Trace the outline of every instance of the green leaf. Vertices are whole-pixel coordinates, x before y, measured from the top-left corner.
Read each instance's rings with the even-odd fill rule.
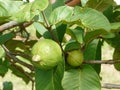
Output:
[[[61,24],[57,26],[56,29],[58,38],[60,42],[62,42],[64,37],[64,33],[65,35],[67,25],[65,24]]]
[[[87,45],[86,45],[84,53],[84,60],[101,60],[101,49],[102,43],[99,39],[95,39],[92,41]],[[100,73],[100,69],[101,65],[98,65],[94,64],[92,65],[94,69],[95,69],[97,73]]]
[[[5,34],[1,36],[0,37],[0,44],[2,44],[9,40],[10,39],[14,37],[14,34],[12,33],[8,33],[6,34]]]
[[[43,70],[36,68],[35,69],[35,76],[36,90],[41,90],[39,89],[44,90],[63,90],[62,85],[61,87],[61,82],[63,77],[64,71],[64,64],[62,61],[59,65],[58,63],[58,66],[53,69],[49,70]]]
[[[64,90],[101,90],[100,80],[99,77],[92,67],[86,65],[81,68],[83,69],[72,69],[65,72],[64,77],[62,82]]]
[[[119,29],[120,29],[120,22],[113,22],[115,23],[111,23],[111,29],[114,29],[112,30],[116,29],[114,30]]]
[[[55,9],[54,9],[49,18],[49,20],[50,24],[55,25],[53,24],[59,23],[59,22],[64,20],[69,17],[73,14],[73,8],[68,6],[61,6],[59,7]]]
[[[3,58],[1,59],[0,60],[0,76],[2,76],[2,77],[7,73],[8,69],[8,61],[6,59],[4,62]]]
[[[44,26],[39,23],[35,22],[33,24],[36,29],[40,35],[43,35],[47,30]]]
[[[24,2],[23,1],[19,1],[7,0],[0,0],[0,6],[4,7],[8,14],[5,15],[7,16],[11,15],[10,16],[16,13],[17,12],[19,12],[17,11],[21,8],[19,7],[22,6]]]
[[[56,2],[52,4],[53,9],[55,9],[56,8],[64,5],[64,0],[56,0]]]
[[[84,33],[82,28],[78,27],[74,29],[71,29],[71,34],[73,34],[74,38],[80,43],[82,44],[83,42],[83,35]]]
[[[113,38],[111,38],[105,39],[106,42],[113,47],[120,47],[120,35],[117,35]]]
[[[64,51],[66,52],[74,50],[81,49],[80,43],[79,43],[75,40],[72,40],[68,41],[65,45]]]
[[[13,90],[13,86],[12,82],[5,81],[3,84],[3,90]]]
[[[22,9],[11,18],[12,19],[13,19],[19,22],[30,21],[36,16],[34,15],[37,15],[42,11],[46,9],[48,5],[48,0],[35,0],[34,2],[28,3],[24,5]]]
[[[103,12],[104,11],[110,6],[114,4],[115,2],[112,0],[88,0],[87,4],[86,2],[86,7],[94,8],[95,9]]]
[[[109,22],[107,18],[100,12],[94,9],[89,8],[85,8],[75,7],[74,13],[73,16],[68,19],[65,20],[68,22],[74,22],[79,25],[83,27],[84,28],[86,32],[95,30],[102,29],[108,31],[110,31],[111,27]]]
[[[104,30],[94,30],[96,31],[87,32],[84,38],[85,45],[86,44],[87,44],[94,39],[95,39],[100,36],[107,34],[108,33]]]

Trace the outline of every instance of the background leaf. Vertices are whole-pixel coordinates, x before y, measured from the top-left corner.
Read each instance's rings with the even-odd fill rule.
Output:
[[[86,7],[94,8],[95,9],[103,12],[104,11],[110,6],[111,6],[116,3],[112,0],[88,0],[87,4],[86,2]]]
[[[12,82],[7,82],[7,81],[3,83],[3,90],[13,90],[13,86]]]
[[[97,74],[92,67],[86,65],[81,67],[83,68],[81,69],[72,69],[65,72],[64,77],[62,82],[64,90],[101,90],[101,87],[98,75]]]

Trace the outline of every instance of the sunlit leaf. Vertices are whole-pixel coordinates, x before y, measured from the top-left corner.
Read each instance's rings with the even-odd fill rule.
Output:
[[[64,20],[69,17],[73,14],[73,8],[68,6],[63,6],[59,7],[55,9],[54,10],[51,14],[49,20],[51,24],[55,24],[63,20]]]
[[[89,8],[84,8],[76,7],[74,13],[74,15],[69,19],[66,20],[69,22],[76,22],[76,24],[81,25],[84,29],[85,27],[86,31],[90,31],[98,29],[102,29],[108,31],[110,31],[111,27],[109,22],[107,18],[100,12],[96,10]]]

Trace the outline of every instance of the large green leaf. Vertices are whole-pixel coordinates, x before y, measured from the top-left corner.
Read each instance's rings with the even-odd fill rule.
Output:
[[[28,3],[24,5],[22,9],[11,18],[12,19],[14,19],[18,21],[18,22],[31,21],[34,17],[34,16],[39,14],[41,10],[42,11],[45,10],[47,8],[48,4],[48,0],[35,0],[34,2]]]
[[[75,7],[73,16],[68,19],[65,20],[68,22],[74,22],[79,25],[83,27],[84,29],[85,27],[85,31],[90,31],[98,29],[102,29],[108,31],[110,31],[111,27],[109,22],[107,18],[100,12],[94,9],[89,8],[85,8]]]
[[[73,14],[73,8],[68,6],[61,6],[59,7],[55,9],[54,9],[49,18],[49,20],[50,24],[54,25],[55,24],[63,20],[64,20],[69,17]]]
[[[86,3],[86,7],[94,8],[95,9],[100,11],[104,11],[110,6],[114,4],[114,1],[112,0],[88,0],[87,5]]]
[[[23,1],[19,1],[7,0],[0,0],[0,6],[1,6],[5,8],[5,11],[6,9],[8,14],[5,15],[7,16],[12,15],[16,13],[17,11],[18,13],[18,9],[19,10],[21,5],[23,5]]]
[[[72,69],[65,72],[64,77],[62,82],[64,90],[101,90],[100,80],[99,77],[92,67],[86,65],[81,68],[83,69]]]
[[[84,53],[84,60],[89,60],[87,61],[94,60],[101,60],[101,49],[102,43],[99,39],[95,39],[92,41],[87,45],[86,45]],[[96,72],[100,73],[100,69],[101,65],[92,64],[92,65],[96,71]]]
[[[36,90],[63,90],[61,83],[63,77],[64,71],[64,64],[62,61],[59,65],[58,63],[58,66],[53,69],[49,70],[43,70],[36,68],[35,69],[35,76]]]

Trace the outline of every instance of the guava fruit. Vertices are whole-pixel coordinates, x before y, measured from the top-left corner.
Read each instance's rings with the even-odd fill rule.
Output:
[[[120,47],[116,47],[113,54],[113,60],[120,60]],[[115,63],[114,66],[116,70],[120,71],[120,63]]]
[[[41,69],[47,69],[45,70],[50,69],[51,69],[57,65],[58,65],[58,64],[62,59],[62,53],[61,48],[55,41],[48,39],[45,39],[41,40],[35,43],[33,46],[31,51],[33,56],[32,59],[33,66],[34,64],[35,66],[40,68]]]
[[[77,50],[75,50],[68,52],[67,61],[68,64],[72,66],[80,66],[82,64],[83,60],[83,54],[81,50],[79,49]]]

